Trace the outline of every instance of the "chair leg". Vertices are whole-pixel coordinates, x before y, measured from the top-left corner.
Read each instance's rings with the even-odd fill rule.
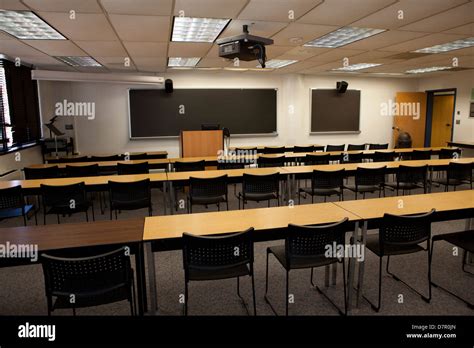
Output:
[[[85,213],[86,217],[86,222],[89,222],[88,212],[86,209]]]
[[[370,304],[372,309],[377,312],[379,312],[381,307],[381,300],[382,280],[382,262],[383,258],[381,257],[379,257],[379,278],[378,297],[378,304],[376,305],[371,302],[367,297],[363,295],[363,298]],[[351,284],[348,285],[351,286]]]
[[[268,286],[269,280],[268,276],[269,270],[269,257],[270,253],[268,249],[267,248],[266,261],[266,267],[265,286],[265,291],[264,298],[265,302],[269,305],[270,308],[277,317],[278,315],[276,311],[270,301],[267,295],[268,293]]]
[[[247,315],[251,315],[250,314],[247,304],[243,298],[240,293],[240,277],[237,277],[237,294],[240,300],[243,307],[246,311]]]
[[[256,300],[255,286],[253,270],[253,265],[251,266],[252,268],[251,280],[252,282],[252,295],[253,299],[254,315],[255,316],[257,315]]]
[[[185,296],[184,311],[184,315],[187,316],[188,314],[188,282],[186,279],[185,284]]]
[[[94,206],[92,199],[91,201],[91,205],[92,217],[93,221],[95,221],[95,217]]]
[[[57,223],[60,224],[60,218],[58,213],[57,216]]]
[[[285,310],[286,316],[288,316],[289,308],[289,272],[290,271],[286,270],[286,297],[285,301],[286,305],[286,312]]]

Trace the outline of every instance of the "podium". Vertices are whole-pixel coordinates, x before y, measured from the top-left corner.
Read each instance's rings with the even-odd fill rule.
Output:
[[[190,131],[181,131],[180,138],[180,153],[181,157],[198,157],[217,156],[219,151],[224,151],[224,138],[222,130],[192,130]]]

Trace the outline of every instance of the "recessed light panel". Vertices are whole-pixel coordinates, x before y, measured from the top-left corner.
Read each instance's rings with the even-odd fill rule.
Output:
[[[175,17],[174,22],[172,36],[172,41],[179,42],[214,42],[231,19],[198,18],[188,17]]]
[[[431,67],[415,69],[409,70],[405,72],[411,74],[425,73],[439,71],[451,69],[453,67],[443,66],[439,67],[435,66],[436,67]]]
[[[337,48],[362,39],[378,34],[385,31],[385,29],[359,28],[360,27],[344,27],[323,36],[319,38],[308,42],[303,46],[313,47]]]
[[[65,40],[66,38],[34,13],[30,11],[18,11],[0,10],[0,29],[19,39],[26,40],[26,39],[49,40]]]
[[[271,60],[270,60],[265,63],[265,67],[269,69],[276,69],[284,67],[295,63],[299,61],[295,60],[283,60],[273,59]]]
[[[57,59],[71,66],[76,67],[100,67],[103,66],[91,57],[83,56],[56,56]]]
[[[201,58],[197,57],[190,58],[174,57],[170,57],[168,60],[168,67],[195,67],[199,62]]]
[[[355,64],[347,66],[334,69],[331,70],[344,71],[355,71],[369,68],[382,65],[383,64],[371,63],[358,63],[360,64]]]
[[[454,50],[470,47],[474,46],[474,37],[470,37],[470,38],[458,40],[451,42],[447,43],[419,49],[413,52],[420,53],[439,53],[448,52]]]

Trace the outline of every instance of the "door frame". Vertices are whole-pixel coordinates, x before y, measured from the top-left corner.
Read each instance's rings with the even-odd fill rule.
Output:
[[[451,92],[454,96],[453,107],[453,111],[451,123],[452,124],[451,131],[450,141],[452,141],[454,132],[455,120],[456,101],[457,93],[457,88],[445,88],[447,89],[426,90],[425,92],[427,95],[426,118],[425,128],[425,132],[424,147],[430,147],[431,139],[432,118],[434,97],[436,93]]]

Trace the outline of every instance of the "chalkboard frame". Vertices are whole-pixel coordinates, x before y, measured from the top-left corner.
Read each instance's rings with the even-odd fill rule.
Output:
[[[361,103],[362,91],[357,89],[352,89],[347,91],[359,91],[359,108],[358,112],[359,116],[358,121],[358,130],[351,130],[329,131],[313,131],[312,123],[313,121],[312,109],[313,97],[313,90],[332,90],[336,93],[336,89],[326,88],[309,88],[309,126],[310,124],[309,133],[310,135],[339,134],[361,134],[360,126],[361,128],[361,117],[360,119],[361,111]]]
[[[182,88],[180,89],[193,90],[198,90],[202,89],[211,90],[231,90],[235,89],[250,90],[276,90],[276,104],[275,108],[276,112],[275,119],[275,124],[276,130],[272,132],[266,133],[257,133],[235,134],[231,134],[231,138],[261,137],[276,137],[278,136],[280,100],[280,91],[278,87],[253,87],[249,88],[229,87],[224,88],[202,87],[191,87],[187,88]],[[165,139],[179,139],[181,135],[168,135],[152,136],[142,137],[132,136],[130,98],[130,91],[137,90],[159,90],[164,91],[164,87],[158,86],[160,87],[155,88],[152,86],[148,86],[143,88],[132,88],[134,87],[127,88],[127,98],[128,120],[128,126],[129,140],[142,140]]]

